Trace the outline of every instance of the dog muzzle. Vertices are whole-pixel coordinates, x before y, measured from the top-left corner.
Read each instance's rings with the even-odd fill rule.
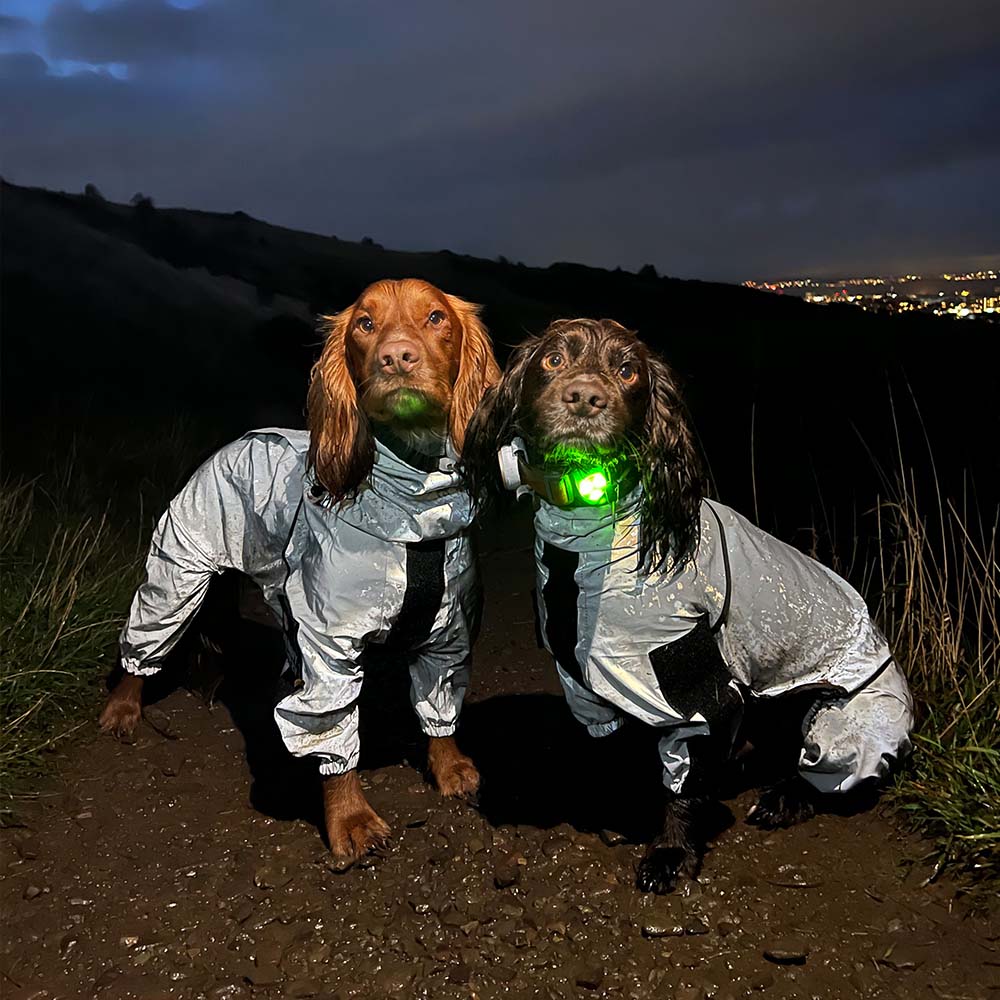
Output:
[[[619,459],[603,463],[593,462],[553,469],[535,466],[529,462],[525,443],[519,436],[498,450],[498,461],[504,489],[514,491],[518,499],[528,493],[534,493],[555,506],[565,508],[612,505],[633,489],[639,479],[633,464]]]

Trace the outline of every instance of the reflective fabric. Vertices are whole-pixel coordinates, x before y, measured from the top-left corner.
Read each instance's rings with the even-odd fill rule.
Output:
[[[883,757],[905,751],[913,711],[901,672],[886,670],[885,683],[894,682],[898,712],[876,713],[882,725],[858,724],[852,713],[868,701],[851,699],[891,658],[890,652],[859,594],[832,571],[760,529],[730,508],[712,501],[702,503],[700,541],[694,558],[678,572],[637,571],[640,491],[636,489],[620,506],[562,509],[540,501],[535,518],[539,611],[545,644],[556,657],[559,674],[572,711],[593,735],[604,735],[620,726],[623,712],[665,730],[660,746],[667,787],[679,792],[691,768],[687,740],[696,735],[732,736],[738,718],[729,710],[747,696],[770,697],[805,688],[840,699],[838,713],[820,712],[812,721],[810,754],[820,763],[801,762],[803,777],[838,791],[884,771]],[[697,673],[717,669],[703,658],[666,657],[693,640],[697,629],[700,640],[711,632],[721,656],[718,680]],[[551,598],[568,591],[573,595],[570,613]],[[857,753],[849,753],[839,744],[854,744]]]
[[[232,568],[245,573],[261,587],[265,599],[285,628],[289,669],[297,680],[294,690],[276,705],[275,718],[286,746],[294,755],[316,755],[322,774],[341,773],[356,766],[359,752],[357,706],[363,673],[360,658],[367,644],[389,640],[402,610],[408,626],[402,651],[410,661],[411,697],[423,731],[435,737],[454,733],[467,684],[471,642],[479,607],[479,588],[468,532],[472,506],[454,468],[454,453],[441,458],[437,471],[420,471],[400,459],[378,439],[373,473],[355,501],[329,509],[312,500],[306,463],[309,439],[306,431],[272,429],[253,432],[217,452],[191,478],[156,525],[143,582],[136,594],[120,642],[123,668],[135,674],[154,674],[201,604],[213,575]],[[416,566],[423,577],[411,581]]]

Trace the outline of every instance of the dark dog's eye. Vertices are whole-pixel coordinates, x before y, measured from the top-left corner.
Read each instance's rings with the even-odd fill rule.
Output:
[[[628,384],[635,382],[638,377],[638,370],[635,364],[630,362],[625,362],[618,370],[618,374],[622,381]]]
[[[446,317],[444,312],[440,310],[433,310],[430,314],[428,318],[429,323],[434,326],[438,326],[445,321]]]
[[[543,367],[548,370],[552,370],[560,367],[563,363],[563,356],[556,351],[545,356],[542,361]]]
[[[373,332],[374,324],[371,318],[367,316],[359,318],[356,325],[363,331],[367,333]]]

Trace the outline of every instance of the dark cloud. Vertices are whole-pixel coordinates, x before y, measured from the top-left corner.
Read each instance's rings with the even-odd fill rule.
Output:
[[[212,9],[182,9],[163,2],[148,0],[132,0],[90,10],[74,2],[64,0],[53,7],[44,23],[50,54],[56,58],[98,63],[122,62],[137,63],[174,57],[222,54],[219,45],[220,39],[212,28],[215,18]]]
[[[31,22],[24,18],[17,16],[0,12],[0,38],[5,39],[11,34],[15,34],[31,27]]]
[[[1000,11],[993,3],[963,0],[946,6],[884,2],[828,5],[710,0],[672,4],[572,2],[330,4],[324,0],[299,0],[293,5],[212,0],[188,10],[151,0],[124,0],[90,11],[75,3],[57,3],[41,26],[48,60],[127,65],[127,81],[83,73],[59,79],[40,73],[38,59],[12,64],[23,85],[0,101],[7,175],[19,181],[74,189],[92,180],[111,198],[148,190],[159,203],[245,211],[279,223],[407,248],[441,247],[543,263],[556,258],[635,267],[649,260],[665,273],[734,279],[779,273],[910,267],[1000,253],[995,224],[1000,202],[989,179],[1000,169],[1000,143],[993,119],[1000,95],[996,66]]]
[[[47,64],[39,55],[29,52],[16,52],[0,54],[0,79],[11,82],[37,80],[45,76],[47,69]]]

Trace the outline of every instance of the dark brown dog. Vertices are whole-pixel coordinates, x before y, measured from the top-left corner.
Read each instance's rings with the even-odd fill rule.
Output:
[[[485,389],[500,377],[489,342],[475,306],[420,280],[380,281],[368,287],[354,304],[335,316],[324,317],[327,342],[314,368],[308,398],[310,464],[331,505],[352,498],[370,473],[375,455],[369,417],[384,424],[408,446],[432,455],[447,435],[461,451],[467,424]],[[326,829],[333,854],[351,860],[383,843],[390,829],[365,800],[355,770],[323,779]],[[480,780],[476,768],[449,737],[430,738],[428,767],[442,795],[467,796],[475,794]],[[127,674],[110,695],[99,719],[101,729],[119,737],[133,733],[141,717],[143,677]]]
[[[611,320],[558,320],[541,334],[526,341],[512,353],[500,384],[487,393],[469,428],[464,464],[475,497],[483,505],[502,492],[497,473],[497,449],[516,436],[524,439],[534,462],[555,467],[581,453],[599,461],[626,457],[643,489],[641,504],[640,566],[685,565],[698,544],[701,502],[708,488],[674,376],[668,367],[628,329]],[[662,832],[652,842],[639,866],[636,885],[643,891],[668,892],[679,874],[695,875],[705,850],[705,832],[719,766],[724,762],[707,736],[690,742],[698,747],[682,794],[665,792]],[[787,825],[811,813],[804,783],[797,779],[764,792],[749,821],[768,827]]]

